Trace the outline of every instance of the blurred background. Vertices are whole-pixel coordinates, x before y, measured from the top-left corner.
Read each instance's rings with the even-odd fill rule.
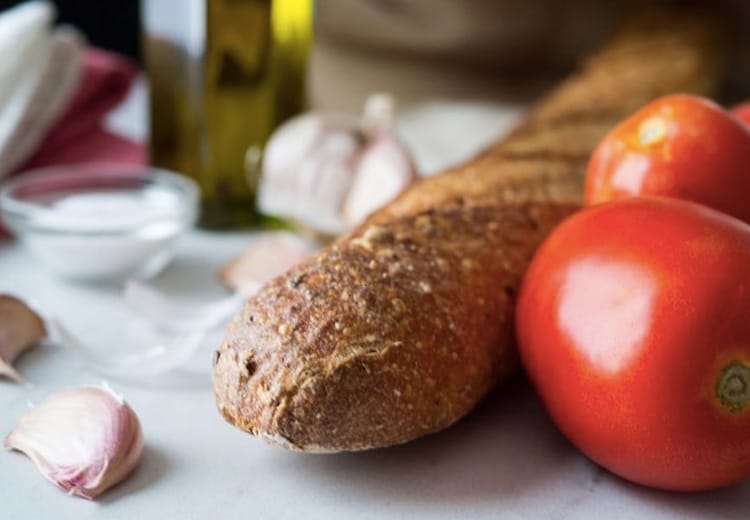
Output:
[[[139,24],[140,2],[136,0],[53,0],[58,12],[59,23],[70,24],[79,28],[93,44],[98,46],[125,54],[135,59],[139,59],[140,55],[139,40]],[[0,9],[4,10],[10,7],[23,3],[23,0],[0,0]]]
[[[581,54],[589,51],[608,34],[624,14],[638,4],[680,3],[693,4],[701,2],[666,0],[635,1],[631,0],[402,0],[317,0],[315,4],[315,38],[311,59],[309,96],[313,106],[334,106],[352,111],[359,110],[365,91],[380,90],[395,91],[401,101],[436,97],[500,99],[533,98],[553,78],[564,74]],[[140,62],[142,57],[139,35],[139,19],[142,8],[149,0],[55,0],[59,22],[77,26],[93,45],[120,52]],[[743,0],[704,1],[712,6],[722,5],[731,14],[726,18],[736,25],[727,29],[735,32],[744,49],[750,47],[750,3]],[[750,59],[743,52],[736,57],[732,81],[734,92],[750,86]],[[22,0],[0,0],[0,10],[19,4]],[[333,88],[345,82],[347,89]]]
[[[41,21],[57,28],[59,53],[85,40],[84,79],[79,85],[95,85],[97,96],[78,91],[82,101],[77,112],[55,126],[67,132],[81,122],[81,113],[107,114],[106,127],[114,136],[104,136],[106,146],[89,146],[95,157],[76,155],[75,160],[98,158],[144,161],[189,175],[200,183],[205,201],[227,213],[217,220],[219,229],[234,223],[233,208],[252,208],[263,149],[272,132],[290,117],[309,109],[360,115],[370,94],[387,91],[398,107],[394,125],[414,160],[419,174],[432,174],[466,159],[510,128],[530,104],[611,34],[625,14],[644,4],[698,4],[694,1],[644,0],[241,0],[53,0],[55,13],[26,17],[38,28]],[[747,98],[750,91],[750,1],[726,0],[702,3],[726,13],[727,32],[736,38],[728,86],[722,101],[729,104]],[[57,146],[52,154],[42,146],[43,161],[3,161],[15,169],[74,160],[66,155],[74,148]],[[66,65],[48,59],[47,69],[63,78]],[[50,125],[67,102],[61,94],[59,105],[48,110]],[[32,113],[48,99],[41,86],[37,104],[26,102]],[[58,29],[66,24],[76,28],[76,43]],[[17,0],[0,0],[3,11],[21,2]],[[5,27],[6,46],[13,45],[12,29]],[[106,56],[92,55],[91,48],[110,51]],[[16,89],[23,81],[10,81],[7,91]],[[106,108],[90,100],[105,96]],[[8,154],[19,148],[8,138]],[[5,23],[22,35],[17,22]],[[38,131],[50,141],[48,128]],[[134,143],[115,141],[121,135]],[[98,82],[87,76],[98,71]],[[29,140],[28,150],[40,143]],[[0,138],[0,160],[3,156],[3,142]]]

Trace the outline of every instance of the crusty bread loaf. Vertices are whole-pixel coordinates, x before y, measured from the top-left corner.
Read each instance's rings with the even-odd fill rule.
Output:
[[[654,97],[676,91],[711,94],[720,77],[723,48],[721,27],[711,17],[668,11],[641,15],[629,23],[606,47],[583,64],[582,69],[540,102],[521,126],[477,158],[454,170],[420,182],[351,233],[267,285],[232,321],[214,359],[214,386],[218,409],[229,422],[268,441],[292,449],[322,452],[365,449],[402,443],[449,426],[468,412],[498,381],[517,369],[512,320],[516,287],[538,243],[563,218],[578,207],[586,161],[593,146],[619,119]]]

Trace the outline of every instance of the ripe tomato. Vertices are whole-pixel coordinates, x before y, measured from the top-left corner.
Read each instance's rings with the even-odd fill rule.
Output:
[[[657,100],[644,107],[611,131],[596,148],[589,163],[585,188],[585,205],[591,205],[635,195],[659,195],[696,201],[750,222],[750,130],[716,104],[706,99],[689,95],[671,95]]]
[[[730,110],[731,114],[741,121],[746,125],[750,125],[750,101],[747,101],[735,106]]]
[[[704,490],[730,484],[750,475],[750,269],[750,225],[698,204],[658,197],[628,199],[585,209],[563,222],[540,247],[525,276],[519,296],[516,323],[521,356],[527,372],[558,428],[586,455],[612,472],[638,483],[671,490]]]

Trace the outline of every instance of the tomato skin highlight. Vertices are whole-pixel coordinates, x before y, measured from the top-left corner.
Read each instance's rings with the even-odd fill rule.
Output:
[[[728,485],[750,476],[750,407],[743,404],[750,399],[750,226],[726,215],[694,203],[653,197],[628,199],[583,210],[564,221],[540,247],[523,280],[516,310],[516,328],[522,361],[531,380],[560,431],[587,456],[610,471],[632,481],[657,488],[685,491],[707,490]],[[717,395],[736,390],[747,379],[739,405],[731,407]],[[742,378],[729,380],[725,369],[739,366]]]
[[[731,108],[730,113],[744,124],[750,126],[750,101],[746,101],[742,103]]]
[[[585,205],[593,205],[636,195],[658,195],[695,201],[750,222],[750,206],[747,195],[750,191],[750,129],[712,101],[696,96],[679,94],[664,97],[650,103],[614,128],[595,149],[588,166],[584,198]]]

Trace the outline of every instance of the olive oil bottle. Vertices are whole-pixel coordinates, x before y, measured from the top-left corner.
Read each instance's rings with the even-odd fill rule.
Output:
[[[220,229],[252,226],[262,224],[254,203],[256,181],[252,167],[270,134],[281,122],[304,109],[306,64],[313,34],[313,0],[142,0],[144,57],[150,86],[150,154],[152,164],[187,174],[201,185],[203,202],[200,224],[204,227]]]

